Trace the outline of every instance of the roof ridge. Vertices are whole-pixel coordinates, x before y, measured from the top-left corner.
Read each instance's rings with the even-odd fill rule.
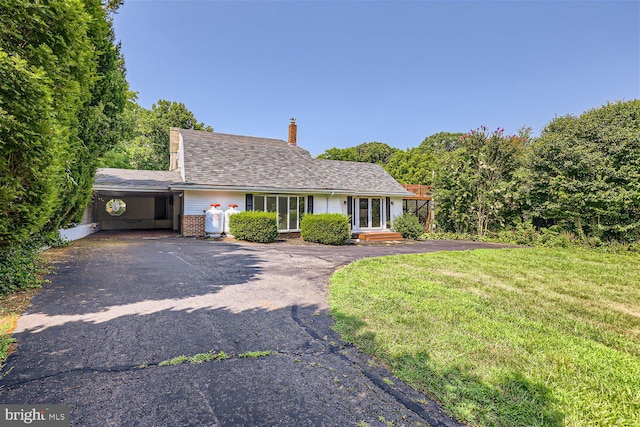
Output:
[[[255,139],[275,141],[283,142],[288,144],[286,140],[275,138],[270,138],[258,136],[246,135],[233,134],[213,131],[213,132],[204,131],[192,129],[180,129],[181,132],[184,131],[201,133],[207,135],[213,134],[215,135],[231,137],[250,138]]]

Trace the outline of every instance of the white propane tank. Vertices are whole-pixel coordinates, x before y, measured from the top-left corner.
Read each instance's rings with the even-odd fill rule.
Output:
[[[209,209],[206,212],[205,233],[214,237],[219,237],[223,231],[223,224],[224,212],[219,208],[220,204],[211,204]]]
[[[224,226],[225,235],[228,237],[234,237],[234,236],[230,234],[229,221],[230,216],[241,212],[237,209],[238,205],[236,204],[229,204],[229,209],[226,210],[224,216],[225,217]]]

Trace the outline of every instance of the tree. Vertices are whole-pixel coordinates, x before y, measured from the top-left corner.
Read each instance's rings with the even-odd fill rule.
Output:
[[[558,117],[551,121],[532,145],[532,151],[529,161],[528,183],[532,217],[538,226],[558,226],[564,230],[576,233],[580,236],[591,235],[618,240],[637,241],[640,236],[640,99],[626,102],[609,103],[599,108],[589,110],[577,117],[571,116]]]
[[[432,152],[424,152],[417,148],[411,148],[405,151],[401,150],[394,153],[390,159],[384,167],[386,171],[398,181],[402,183],[412,184],[429,185],[433,185],[433,177],[438,166],[438,160]]]
[[[81,215],[90,193],[97,155],[110,144],[105,138],[111,129],[117,134],[118,113],[122,112],[117,98],[124,96],[121,92],[126,87],[123,64],[118,48],[114,45],[109,10],[98,0],[72,0],[60,2],[35,2],[24,0],[0,0],[0,144],[3,154],[0,164],[0,185],[3,189],[0,199],[0,245],[23,241],[42,231],[53,230]],[[117,8],[117,1],[110,5]]]
[[[517,179],[519,169],[523,163],[526,143],[526,139],[516,136],[505,136],[502,128],[489,133],[486,127],[482,127],[463,136],[459,141],[458,146],[443,156],[436,178],[434,193],[437,220],[443,231],[472,232],[483,235],[488,231],[497,229],[515,221],[519,213],[518,201],[516,197]]]
[[[122,118],[128,93],[128,84],[125,78],[124,59],[120,51],[120,45],[115,43],[115,37],[112,26],[112,15],[122,1],[112,1],[104,4],[98,0],[84,0],[84,9],[90,21],[87,31],[87,35],[94,51],[93,63],[94,75],[89,84],[90,95],[80,108],[77,114],[78,137],[72,140],[65,166],[68,176],[60,196],[60,206],[54,216],[49,228],[55,230],[68,224],[80,221],[92,194],[92,187],[99,157],[114,146],[122,136],[130,131],[130,125]]]
[[[169,127],[176,127],[187,129],[202,130],[212,132],[213,128],[198,121],[193,114],[184,104],[161,99],[148,110],[136,104],[134,100],[130,100],[127,105],[125,119],[133,125],[134,129],[130,136],[125,140],[120,141],[118,145],[104,155],[101,161],[102,167],[119,167],[148,170],[167,170],[169,166]]]
[[[382,165],[386,164],[394,154],[401,150],[391,147],[387,144],[380,142],[366,142],[355,147],[357,157],[357,161],[361,162],[374,163]]]
[[[114,41],[110,15],[121,2],[117,0],[75,0],[35,2],[26,0],[0,0],[0,151],[0,266],[0,293],[36,284],[40,273],[36,257],[45,237],[80,217],[90,196],[98,156],[112,145],[122,132],[121,117],[127,85],[124,75],[124,62]]]
[[[383,165],[387,163],[394,154],[400,150],[392,147],[387,144],[379,142],[366,142],[357,146],[342,149],[336,148],[332,148],[319,155],[318,158],[322,159],[339,160],[372,163]]]
[[[316,157],[322,159],[334,160],[345,161],[358,161],[357,151],[356,151],[355,147],[351,147],[342,149],[336,147],[328,149]]]
[[[460,138],[465,134],[461,133],[440,132],[426,137],[418,147],[419,150],[423,152],[429,152],[440,155],[453,151],[458,148]]]

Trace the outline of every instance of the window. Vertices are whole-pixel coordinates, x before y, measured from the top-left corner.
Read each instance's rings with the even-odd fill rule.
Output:
[[[253,199],[254,201],[254,211],[278,212],[278,227],[279,231],[299,231],[300,219],[305,212],[304,208],[305,204],[305,200],[304,196],[289,196],[279,195],[269,196],[255,195]]]
[[[371,200],[371,215],[372,221],[371,226],[375,228],[380,227],[381,227],[381,199],[375,198]]]
[[[264,196],[259,195],[255,195],[254,198],[254,206],[255,206],[254,210],[257,211],[264,211]]]
[[[288,203],[288,197],[278,197],[278,230],[284,230],[289,229],[288,224],[288,220],[287,216],[288,210],[287,201]]]
[[[119,216],[126,212],[126,203],[121,199],[110,199],[106,204],[106,211],[112,216]]]
[[[298,201],[298,197],[289,197],[289,228],[294,229],[299,229],[298,222],[298,214],[299,210]]]
[[[359,224],[361,228],[368,228],[369,226],[369,199],[365,198],[361,198],[360,200],[359,198]]]

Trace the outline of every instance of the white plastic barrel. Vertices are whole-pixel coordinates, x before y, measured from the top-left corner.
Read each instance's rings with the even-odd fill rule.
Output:
[[[225,218],[224,223],[224,227],[225,235],[228,237],[232,237],[234,236],[230,234],[229,221],[230,216],[241,212],[237,209],[238,205],[236,204],[228,204],[229,208],[225,211],[224,216]]]
[[[219,237],[223,231],[223,226],[224,212],[219,208],[220,204],[211,204],[209,209],[206,212],[205,233],[214,237]]]

